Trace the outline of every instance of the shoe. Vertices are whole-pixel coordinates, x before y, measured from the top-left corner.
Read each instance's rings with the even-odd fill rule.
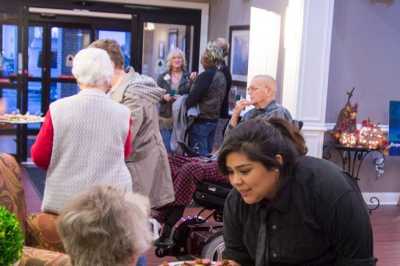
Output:
[[[156,240],[154,244],[157,246],[164,247],[172,247],[174,244],[171,233],[172,231],[172,226],[165,224],[162,230],[162,233],[160,237]]]

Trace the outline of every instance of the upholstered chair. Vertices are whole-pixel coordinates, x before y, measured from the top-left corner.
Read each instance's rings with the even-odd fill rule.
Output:
[[[0,155],[0,205],[4,206],[15,214],[19,220],[25,233],[25,241],[27,245],[44,249],[62,252],[64,251],[62,243],[57,232],[55,223],[57,216],[52,214],[44,213],[36,213],[31,215],[27,215],[27,211],[23,184],[21,178],[21,169],[13,156],[2,153]]]

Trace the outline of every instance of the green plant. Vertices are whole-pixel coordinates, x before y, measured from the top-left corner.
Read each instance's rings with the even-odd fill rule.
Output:
[[[22,252],[24,242],[23,233],[19,222],[15,215],[7,210],[6,208],[0,206],[0,266],[7,266],[11,265],[20,259]]]

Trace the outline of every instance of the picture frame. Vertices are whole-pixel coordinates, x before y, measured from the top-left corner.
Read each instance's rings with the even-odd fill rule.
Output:
[[[229,31],[229,58],[228,62],[232,77],[233,81],[247,82],[248,66],[249,45],[250,25],[241,25],[239,26],[230,26]]]

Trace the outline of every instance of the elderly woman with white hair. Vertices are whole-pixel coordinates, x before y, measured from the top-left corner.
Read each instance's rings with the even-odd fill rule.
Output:
[[[124,190],[132,191],[132,182],[130,174],[124,160],[130,154],[130,111],[122,105],[115,102],[105,94],[109,91],[113,72],[113,66],[108,55],[104,50],[96,48],[87,48],[78,52],[73,61],[72,72],[80,88],[80,92],[76,95],[61,99],[51,104],[45,118],[44,122],[31,151],[32,158],[36,165],[47,170],[42,210],[48,212],[58,214],[70,198],[96,184],[111,185]]]
[[[178,95],[188,94],[191,84],[189,74],[185,69],[186,64],[185,55],[180,49],[176,48],[176,49],[171,50],[167,57],[167,70],[158,77],[157,82],[158,86],[166,90],[166,94],[164,95],[160,104],[160,109],[159,113],[160,119],[160,129],[163,140],[168,152],[171,152],[170,144],[173,125],[172,116],[172,104]]]
[[[127,193],[112,187],[102,186],[96,186],[96,187],[80,195],[69,203],[62,212],[58,220],[58,230],[66,250],[70,257],[73,266],[84,266],[88,265],[105,266],[126,266],[135,265],[140,255],[150,247],[152,238],[148,221],[150,209],[149,201],[146,197],[139,194]]]

